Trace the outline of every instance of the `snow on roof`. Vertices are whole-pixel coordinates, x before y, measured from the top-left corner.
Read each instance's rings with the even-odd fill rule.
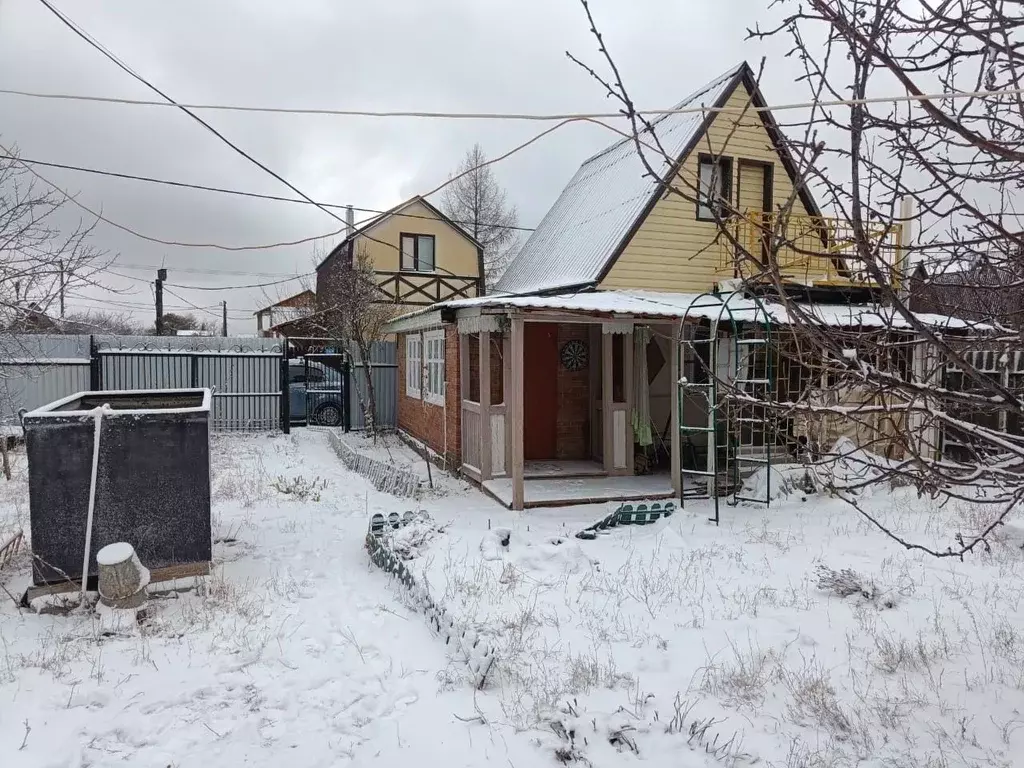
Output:
[[[440,309],[458,310],[471,309],[547,309],[590,314],[673,319],[691,318],[726,319],[731,315],[737,321],[757,321],[765,319],[759,305],[774,323],[785,325],[800,321],[783,304],[765,300],[760,302],[734,294],[723,295],[666,293],[649,291],[594,291],[545,296],[489,296],[444,302],[394,320],[406,327],[415,316]],[[900,329],[911,329],[909,323],[892,308],[875,305],[800,303],[807,313],[823,325],[838,327],[870,327]],[[932,313],[912,313],[919,321],[934,328],[988,330],[989,326]]]
[[[313,314],[313,307],[276,307],[271,310],[271,322],[274,326],[285,323],[305,318]]]
[[[526,293],[584,285],[596,281],[656,191],[657,182],[648,176],[633,140],[626,137],[584,162],[498,281],[496,290],[507,293]],[[666,114],[654,122],[657,137],[670,159],[660,158],[653,151],[645,154],[663,177],[700,130],[705,117],[703,113]],[[744,62],[716,78],[678,104],[676,108],[715,104],[727,94],[747,66]]]

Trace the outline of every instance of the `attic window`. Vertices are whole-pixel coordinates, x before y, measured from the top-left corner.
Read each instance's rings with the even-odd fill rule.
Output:
[[[410,234],[402,233],[400,238],[401,244],[401,271],[408,271],[431,272],[435,271],[435,239],[434,235]]]
[[[720,157],[702,154],[699,158],[699,174],[697,216],[698,220],[711,221],[725,217],[728,213],[727,205],[731,195],[732,159],[728,157]]]

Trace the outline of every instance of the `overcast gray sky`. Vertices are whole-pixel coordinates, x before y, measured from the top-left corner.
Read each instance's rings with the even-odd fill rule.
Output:
[[[596,83],[565,57],[566,48],[595,65],[602,65],[578,0],[388,0],[376,3],[329,0],[199,0],[53,1],[61,10],[150,81],[181,102],[388,110],[539,112],[602,111],[612,106]],[[502,153],[544,128],[539,124],[297,116],[205,112],[203,116],[228,137],[317,200],[383,209],[443,182],[469,146],[478,141],[491,157]],[[184,114],[170,109],[31,99],[0,94],[0,142],[17,145],[27,158],[287,196],[292,192],[237,155]],[[591,0],[592,10],[639,106],[666,107],[745,57],[755,68],[762,55],[770,56],[763,85],[769,102],[802,99],[805,89],[793,83],[793,64],[780,56],[785,46],[743,42],[748,24],[773,19],[763,0]],[[164,239],[245,244],[283,241],[337,230],[339,223],[313,207],[168,188],[65,171],[40,170],[116,222]],[[0,0],[0,88],[151,99],[155,96],[62,25],[38,0]],[[266,281],[260,274],[311,272],[313,255],[309,245],[242,253],[167,247],[146,242],[100,223],[93,242],[117,255],[118,271],[140,280],[109,277],[121,296],[84,289],[72,307],[104,307],[103,299],[150,306],[152,270],[161,263],[169,269],[169,284],[227,286]],[[615,139],[595,126],[572,125],[504,161],[494,168],[526,227],[536,224],[582,160]],[[251,311],[266,303],[262,290],[199,291],[171,288],[200,307],[228,300],[231,333],[252,333]],[[298,282],[267,289],[273,297],[288,295]],[[167,296],[169,309],[185,308],[181,301]],[[185,270],[220,270],[248,274],[228,275]],[[151,321],[152,311],[138,307],[139,318]]]

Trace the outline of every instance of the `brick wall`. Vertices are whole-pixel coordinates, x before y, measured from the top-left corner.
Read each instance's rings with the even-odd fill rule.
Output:
[[[589,371],[586,365],[582,370],[574,372],[568,371],[561,363],[560,358],[557,365],[558,418],[557,422],[556,458],[563,460],[579,460],[588,459],[590,455],[590,400]],[[574,339],[582,340],[587,347],[592,359],[596,350],[590,349],[588,326],[579,324],[560,324],[558,328],[558,346],[559,352],[565,343]]]
[[[459,384],[459,371],[458,334],[455,325],[445,327],[445,354],[446,408],[432,404],[420,399],[409,397],[407,391],[406,364],[406,334],[398,334],[398,425],[400,429],[426,444],[435,452],[445,458],[448,469],[457,469],[461,464],[460,442],[461,434],[461,398]]]

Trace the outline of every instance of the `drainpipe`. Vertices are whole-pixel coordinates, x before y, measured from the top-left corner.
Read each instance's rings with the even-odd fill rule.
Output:
[[[899,216],[901,225],[899,246],[897,252],[897,262],[894,266],[897,278],[899,282],[897,294],[903,303],[908,304],[910,297],[910,280],[911,270],[909,250],[913,241],[913,227],[915,215],[914,199],[909,196],[904,196],[901,200]]]

